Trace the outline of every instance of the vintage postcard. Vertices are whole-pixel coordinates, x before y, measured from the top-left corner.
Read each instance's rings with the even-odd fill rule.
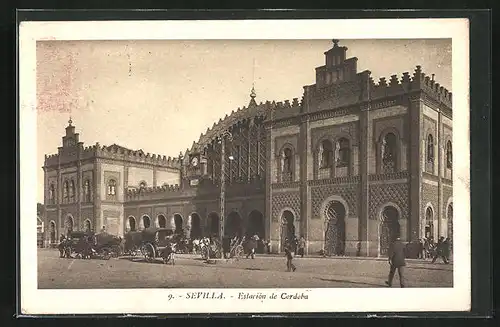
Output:
[[[467,311],[470,307],[469,102],[468,21],[458,19],[391,19],[383,20],[348,20],[24,22],[20,25],[19,69],[20,73],[21,309],[24,314],[249,313]]]

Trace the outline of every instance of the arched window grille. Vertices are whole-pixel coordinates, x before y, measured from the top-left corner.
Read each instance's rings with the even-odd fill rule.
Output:
[[[87,202],[91,202],[91,191],[90,182],[89,180],[85,180],[84,185],[84,201]]]
[[[429,163],[434,163],[434,140],[432,134],[429,134],[427,137],[427,155],[426,155],[428,164]]]
[[[396,171],[397,147],[397,139],[395,133],[387,133],[384,137],[382,141],[382,152],[381,156],[382,160],[382,171],[385,173],[390,173]]]
[[[286,148],[283,150],[282,157],[282,182],[287,182],[292,181],[293,171],[293,152],[291,148]]]
[[[74,180],[71,180],[70,196],[71,202],[77,202],[75,201],[76,193],[76,189]]]
[[[110,196],[115,196],[116,194],[116,181],[114,179],[110,179],[108,182],[107,189],[107,194]]]
[[[334,155],[332,142],[328,140],[323,140],[320,145],[319,152],[319,167],[323,169],[332,167],[333,163],[333,155]]]
[[[337,141],[336,145],[337,155],[337,167],[346,167],[349,165],[350,153],[350,147],[349,140],[345,138],[342,138]]]

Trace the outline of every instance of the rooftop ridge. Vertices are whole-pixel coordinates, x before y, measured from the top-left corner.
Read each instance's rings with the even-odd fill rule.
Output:
[[[247,106],[239,107],[235,110],[233,109],[229,115],[226,114],[224,118],[220,118],[218,122],[214,122],[211,128],[209,126],[204,134],[202,132],[199,138],[191,147],[192,151],[197,151],[200,147],[205,145],[217,137],[225,130],[240,121],[258,116],[266,116],[272,110],[298,109],[302,106],[303,96],[299,102],[299,98],[293,98],[291,101],[288,99],[281,101],[265,101],[253,106],[245,107]]]

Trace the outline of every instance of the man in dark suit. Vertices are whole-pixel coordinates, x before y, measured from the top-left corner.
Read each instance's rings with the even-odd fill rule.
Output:
[[[401,241],[399,237],[397,237],[394,242],[390,245],[389,250],[389,258],[390,270],[388,278],[388,281],[385,282],[387,286],[391,287],[394,275],[396,270],[398,270],[399,277],[401,289],[405,287],[404,274],[404,267],[406,266],[405,257],[405,245]]]

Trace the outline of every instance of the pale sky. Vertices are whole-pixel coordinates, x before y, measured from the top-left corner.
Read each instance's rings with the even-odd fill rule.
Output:
[[[37,152],[38,168],[43,166],[44,154],[55,154],[61,143],[70,113],[77,132],[85,146],[96,144],[109,145],[115,143],[133,149],[142,149],[146,152],[169,156],[176,156],[187,149],[216,121],[240,107],[248,105],[250,90],[254,81],[258,102],[291,100],[302,97],[303,85],[315,84],[315,68],[324,64],[324,52],[332,47],[331,40],[206,40],[173,41],[37,41]],[[436,81],[451,91],[451,39],[437,40],[341,40],[339,45],[348,47],[347,57],[358,57],[358,72],[369,69],[375,82],[382,76],[389,80],[394,73],[401,77],[403,71],[412,74],[416,65],[421,65],[424,72],[429,75],[434,73]],[[38,170],[38,202],[43,202],[43,169]]]

